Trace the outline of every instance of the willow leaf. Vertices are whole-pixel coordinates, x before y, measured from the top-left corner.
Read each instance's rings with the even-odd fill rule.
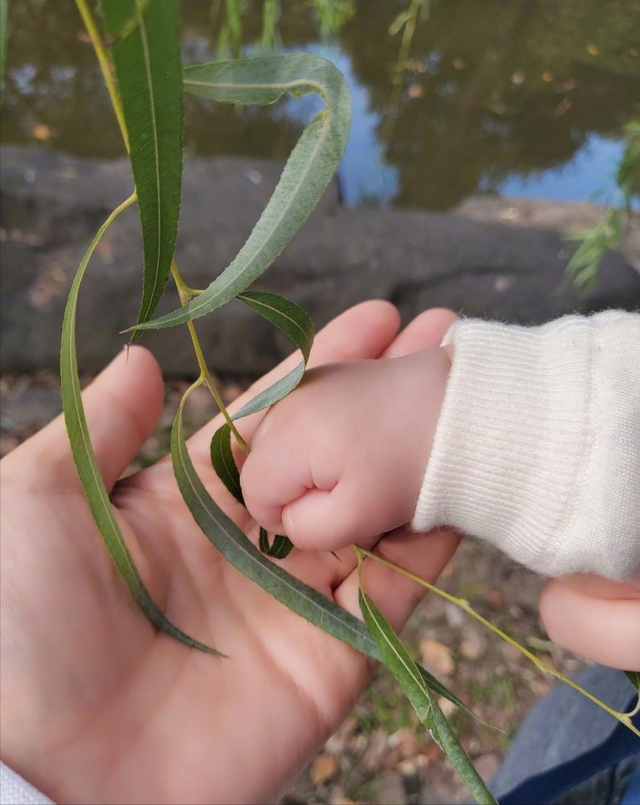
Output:
[[[321,94],[327,108],[317,114],[306,127],[290,156],[272,196],[251,234],[233,261],[203,292],[180,309],[145,324],[138,329],[155,329],[178,325],[202,316],[220,307],[243,291],[264,272],[290,241],[310,214],[331,180],[346,145],[350,113],[350,101],[348,88],[340,72],[328,61],[312,54],[288,54],[199,65],[184,70],[184,89],[193,94],[219,102],[266,105],[273,103],[287,93],[295,97],[314,93]]]
[[[8,15],[8,0],[0,0],[0,88],[3,88],[4,73],[4,69],[6,54],[6,46],[8,35],[8,29],[7,25]]]
[[[425,681],[418,666],[387,621],[361,587],[359,595],[360,605],[365,623],[377,645],[383,662],[393,674],[411,703],[421,721],[461,776],[475,800],[482,805],[497,805],[497,801],[489,791],[462,746]]]
[[[324,595],[299,580],[264,556],[258,549],[212,499],[196,472],[186,447],[183,423],[183,403],[176,414],[172,430],[171,449],[174,472],[180,491],[195,521],[211,543],[231,565],[297,614],[376,661],[381,659],[379,650],[364,624]],[[472,710],[425,669],[420,668],[420,673],[429,687],[439,696],[444,696],[470,715],[476,717]]]
[[[288,537],[281,535],[275,535],[272,543],[269,543],[269,536],[267,530],[261,527],[259,534],[259,548],[262,553],[270,557],[278,559],[282,559],[286,558],[294,547]]]
[[[233,418],[237,419],[268,407],[286,396],[301,380],[309,357],[315,334],[313,324],[307,313],[295,303],[281,295],[265,292],[248,292],[238,295],[237,299],[258,312],[274,324],[289,337],[302,352],[303,361],[284,377],[263,391],[236,413]],[[231,448],[231,431],[226,423],[214,433],[211,444],[211,459],[214,468],[226,487],[237,500],[244,505],[244,501],[239,481],[239,475]]]
[[[391,36],[396,36],[405,26],[412,16],[410,9],[405,9],[399,13],[388,28],[388,34]]]
[[[71,287],[65,310],[62,329],[60,371],[63,409],[73,457],[91,513],[113,561],[141,609],[156,627],[189,646],[213,654],[219,653],[185,634],[166,618],[150,596],[137,571],[114,514],[109,497],[98,467],[96,457],[91,444],[82,400],[78,371],[75,334],[77,306],[79,291],[88,263],[102,235],[119,214],[133,204],[137,198],[133,195],[117,208],[102,225],[82,258]]]
[[[219,478],[236,500],[244,506],[244,499],[240,483],[240,474],[231,448],[231,429],[226,422],[215,432],[211,442],[210,452],[212,464]],[[293,550],[293,545],[287,537],[280,535],[274,537],[273,543],[269,542],[268,531],[260,526],[259,537],[259,550],[268,556],[279,559],[285,558]]]
[[[270,406],[285,396],[301,381],[311,350],[315,333],[312,321],[306,312],[295,303],[280,295],[268,292],[246,292],[238,295],[237,299],[258,312],[291,338],[303,354],[303,361],[282,379],[266,389],[238,412],[235,419]],[[211,458],[213,466],[219,477],[234,497],[244,505],[238,470],[231,447],[231,431],[226,423],[214,433],[211,444]],[[268,532],[264,528],[260,528],[259,547],[261,552],[273,558],[282,559],[286,558],[294,547],[286,536],[276,535],[270,544]]]
[[[277,326],[292,339],[303,355],[303,361],[283,377],[257,395],[231,417],[236,420],[269,407],[285,397],[301,382],[309,357],[315,333],[312,321],[306,312],[295,303],[279,294],[263,292],[246,292],[238,295],[238,299],[258,312]]]
[[[246,404],[232,416],[233,421],[244,417],[265,409],[282,399],[298,386],[301,381],[305,371],[305,364],[302,362],[292,370],[279,380],[260,393]]]
[[[131,163],[138,197],[144,249],[143,289],[138,322],[144,322],[151,318],[163,294],[175,248],[179,214],[182,170],[183,94],[179,31],[178,0],[100,0],[107,33],[116,39],[112,52],[129,140]]]
[[[624,671],[625,674],[640,696],[640,671]]]
[[[525,656],[541,671],[552,675],[569,686],[606,712],[640,737],[640,731],[632,722],[628,714],[618,712],[570,678],[561,673],[553,666],[546,663],[493,623],[475,611],[465,599],[459,598],[441,589],[430,582],[379,555],[358,546],[357,551],[359,555],[368,557],[374,561],[393,569],[405,577],[422,586],[427,590],[454,604]]]
[[[257,291],[248,291],[238,295],[237,299],[255,310],[273,323],[291,339],[301,351],[306,363],[309,358],[315,334],[314,326],[308,314],[302,308],[292,301],[281,295],[269,292]]]
[[[231,447],[231,431],[229,426],[226,422],[213,435],[210,448],[210,452],[212,464],[219,478],[228,490],[239,503],[245,505],[241,487],[239,473]]]

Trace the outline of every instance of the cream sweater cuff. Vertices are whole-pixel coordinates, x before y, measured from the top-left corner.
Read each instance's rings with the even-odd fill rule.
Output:
[[[3,763],[0,763],[0,805],[53,805],[52,801]]]
[[[423,532],[439,525],[449,525],[493,543],[510,556],[540,573],[553,576],[576,572],[592,572],[615,579],[631,578],[640,572],[640,314],[610,311],[588,317],[568,316],[538,328],[462,319],[452,326],[443,343],[453,344],[452,367],[429,461],[412,525]]]

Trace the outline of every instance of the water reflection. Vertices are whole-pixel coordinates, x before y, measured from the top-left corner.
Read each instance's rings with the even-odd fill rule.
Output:
[[[418,20],[408,51],[399,59],[401,36],[389,36],[389,26],[406,4],[397,0],[359,0],[354,16],[329,43],[321,44],[316,10],[305,0],[283,0],[277,35],[283,49],[311,49],[329,56],[344,72],[353,90],[354,112],[350,142],[339,174],[346,203],[393,203],[442,210],[479,191],[586,200],[601,188],[609,192],[623,124],[640,116],[640,2],[632,0],[509,0],[432,0],[429,20]],[[53,148],[85,156],[110,157],[121,154],[121,146],[91,49],[84,41],[74,4],[68,0],[22,0],[11,5],[10,34],[1,131],[3,142],[34,142],[34,134]],[[296,101],[265,110],[218,106],[190,98],[186,105],[187,150],[195,154],[231,153],[286,158],[311,107]],[[209,17],[209,2],[183,2],[185,58],[191,62],[212,57],[217,34]],[[261,38],[261,3],[252,3],[243,19],[242,48],[250,51]]]

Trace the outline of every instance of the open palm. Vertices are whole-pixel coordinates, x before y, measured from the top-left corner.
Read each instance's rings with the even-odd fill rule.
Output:
[[[62,419],[57,420],[2,461],[2,759],[59,803],[265,802],[277,797],[349,711],[369,677],[370,663],[358,653],[295,615],[227,564],[202,535],[182,501],[168,459],[117,483],[117,479],[157,424],[164,389],[157,365],[148,351],[136,348],[115,360],[83,395],[93,444],[127,542],[150,593],[173,622],[194,637],[224,652],[228,658],[210,657],[155,631],[137,608],[100,542],[73,467]],[[373,302],[358,306],[332,322],[317,338],[311,363],[402,354],[437,344],[455,316],[447,311],[423,313],[397,337],[398,313],[387,303]],[[282,563],[291,572],[358,615],[355,558],[350,550],[336,557],[295,551]],[[431,535],[427,551],[423,537],[400,534],[386,538],[379,549],[396,562],[409,564],[425,577],[434,579],[457,546],[456,536],[445,532]],[[396,575],[389,585],[389,570],[377,565],[367,568],[367,589],[396,627],[401,626],[421,596],[420,588]],[[190,440],[189,448],[197,470],[213,496],[249,536],[255,537],[256,525],[219,483],[209,462],[209,439],[220,422],[216,419]],[[243,422],[243,434],[249,441],[260,415]],[[249,394],[274,380],[267,376]],[[282,375],[289,362],[274,371]]]

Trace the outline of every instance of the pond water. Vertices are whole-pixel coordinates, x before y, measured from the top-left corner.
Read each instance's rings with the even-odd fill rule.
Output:
[[[212,60],[223,46],[244,54],[258,53],[270,39],[275,51],[310,50],[330,58],[344,73],[354,95],[350,141],[338,175],[345,204],[396,205],[428,209],[450,209],[470,194],[483,193],[554,199],[607,201],[616,197],[613,176],[622,151],[623,124],[640,116],[640,4],[639,0],[442,0],[402,2],[395,0],[236,0],[182,0],[184,62]],[[10,4],[8,54],[0,129],[2,143],[44,143],[52,149],[83,156],[111,158],[123,153],[98,69],[72,0],[20,0]],[[266,109],[227,107],[187,98],[185,143],[190,155],[239,154],[285,159],[317,104],[315,99],[290,100]],[[416,11],[414,36],[405,28],[392,36],[388,31],[402,9]],[[276,24],[265,26],[263,11],[280,9]]]

